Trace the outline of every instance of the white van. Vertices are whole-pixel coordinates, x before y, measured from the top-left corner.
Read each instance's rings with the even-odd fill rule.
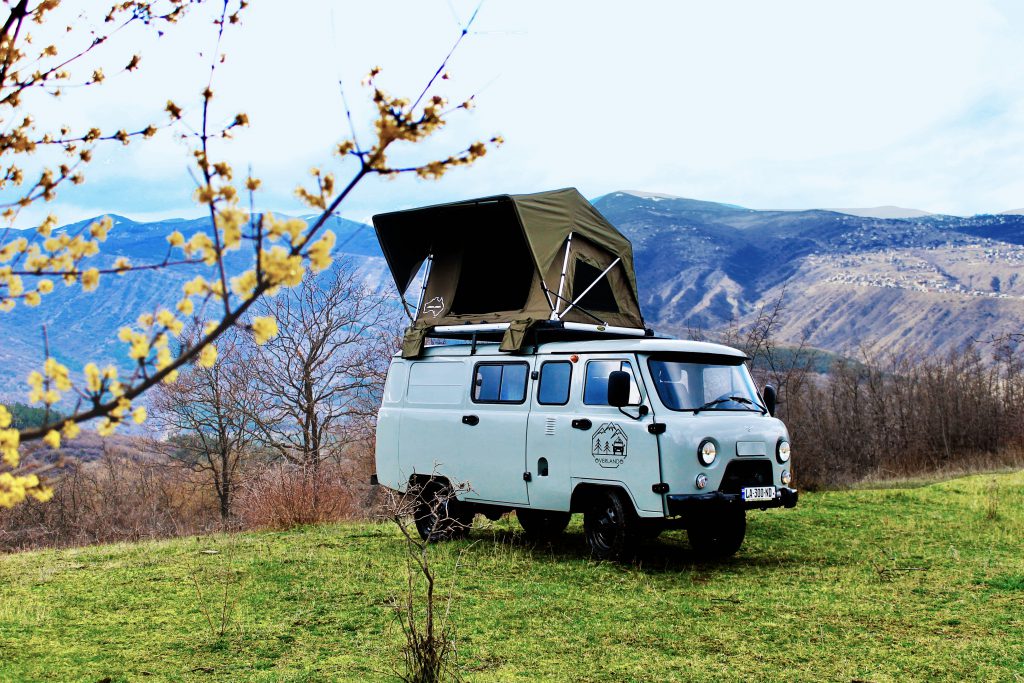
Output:
[[[636,540],[655,537],[664,529],[685,528],[695,552],[720,558],[737,552],[745,535],[745,510],[796,506],[798,494],[791,484],[789,435],[784,424],[773,416],[776,392],[769,385],[761,395],[749,375],[743,352],[717,344],[659,338],[606,335],[597,338],[567,339],[538,343],[515,353],[501,352],[497,343],[427,346],[416,358],[395,357],[391,364],[378,417],[375,482],[399,491],[419,491],[417,526],[424,539],[437,540],[463,535],[477,512],[494,519],[513,510],[527,535],[553,540],[565,529],[573,513],[583,513],[586,539],[595,558],[614,558],[627,553]],[[429,503],[446,490],[453,492],[443,513]]]
[[[586,537],[595,557],[621,557],[639,537],[653,537],[665,528],[687,528],[693,548],[710,555],[731,556],[743,542],[746,509],[796,505],[798,493],[790,487],[790,444],[785,426],[774,417],[775,390],[757,393],[741,352],[721,345],[655,338],[641,315],[631,242],[573,187],[524,195],[499,195],[376,215],[372,223],[402,301],[422,271],[418,302],[399,355],[392,360],[378,417],[375,479],[385,486],[418,495],[417,527],[425,540],[463,535],[478,511],[494,519],[512,510],[531,536],[553,538],[566,528],[572,513],[583,512]],[[469,344],[428,346],[428,339],[463,340]]]

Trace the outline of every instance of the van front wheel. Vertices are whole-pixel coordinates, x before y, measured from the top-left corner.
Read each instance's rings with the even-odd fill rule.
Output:
[[[632,552],[637,539],[637,528],[636,517],[629,500],[620,491],[611,490],[595,494],[593,501],[584,514],[584,528],[586,539],[593,557],[604,560],[624,558]]]
[[[732,556],[738,551],[743,542],[745,535],[745,511],[742,509],[730,510],[722,512],[696,526],[688,528],[688,537],[691,547],[698,555],[712,559],[724,559]]]
[[[472,505],[456,498],[449,487],[434,484],[426,486],[420,494],[414,512],[414,518],[417,531],[423,541],[434,542],[468,537],[474,514]]]
[[[567,527],[571,519],[571,513],[554,511],[527,509],[516,509],[516,516],[527,537],[536,540],[551,540],[558,537]]]

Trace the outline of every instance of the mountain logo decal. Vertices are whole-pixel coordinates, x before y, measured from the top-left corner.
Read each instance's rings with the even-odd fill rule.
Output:
[[[628,437],[618,424],[610,422],[604,424],[595,432],[592,442],[592,454],[597,464],[604,468],[617,468],[623,463],[628,454]]]

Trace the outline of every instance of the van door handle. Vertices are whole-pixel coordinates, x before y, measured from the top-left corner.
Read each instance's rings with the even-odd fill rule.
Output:
[[[478,424],[480,420],[477,415],[464,415],[462,418],[462,423],[470,426],[474,426]]]
[[[574,419],[571,424],[573,428],[579,429],[585,431],[591,429],[592,425],[592,421],[586,418],[580,419]]]

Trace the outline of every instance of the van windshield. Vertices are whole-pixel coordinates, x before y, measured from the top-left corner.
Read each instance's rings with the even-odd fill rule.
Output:
[[[748,371],[741,359],[722,356],[687,354],[671,354],[651,357],[648,363],[657,393],[665,407],[677,411],[750,411],[765,412]]]

